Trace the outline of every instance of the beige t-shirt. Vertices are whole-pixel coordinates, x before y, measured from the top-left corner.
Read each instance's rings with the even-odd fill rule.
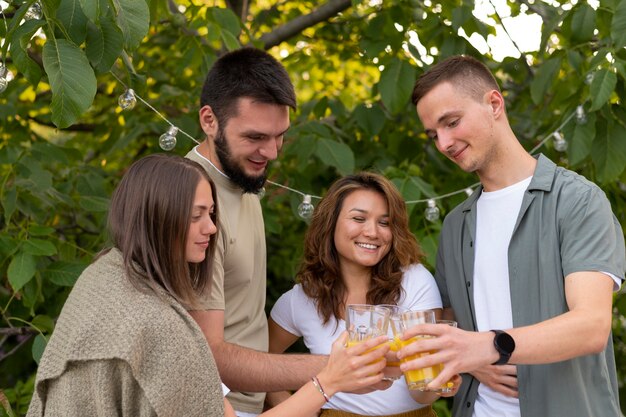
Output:
[[[252,349],[268,352],[268,342],[267,318],[265,313],[266,289],[266,247],[264,225],[259,197],[255,194],[243,193],[241,189],[221,173],[194,149],[185,156],[202,165],[216,184],[218,205],[218,238],[210,297],[206,301],[203,306],[207,310],[224,310],[225,315],[224,332],[225,341]],[[257,414],[262,412],[265,393],[230,392],[227,396],[236,410]]]

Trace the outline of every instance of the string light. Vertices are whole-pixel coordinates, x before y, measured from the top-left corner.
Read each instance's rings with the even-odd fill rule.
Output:
[[[564,152],[566,151],[568,147],[568,143],[567,142],[563,137],[563,136],[559,131],[555,131],[553,134],[554,142],[554,149],[559,152]]]
[[[159,145],[162,149],[166,151],[170,151],[174,149],[177,141],[176,136],[178,132],[178,128],[174,126],[170,126],[166,133],[162,134],[159,138]]]
[[[583,125],[587,123],[587,119],[586,114],[584,110],[584,106],[581,104],[582,105],[578,105],[575,112],[576,116],[576,121],[579,125]]]
[[[8,78],[9,72],[5,65],[2,63],[0,63],[0,93],[4,92],[6,90],[9,83],[9,79]]]
[[[43,15],[42,10],[41,4],[39,2],[35,2],[30,6],[29,7],[24,16],[24,19],[28,20],[37,19],[41,19]]]
[[[303,199],[302,203],[298,206],[298,214],[302,219],[307,220],[311,218],[313,214],[314,210],[314,206],[311,202],[311,195],[303,195]]]
[[[124,110],[131,110],[135,107],[137,100],[133,89],[127,89],[123,94],[119,96],[118,101],[119,106]]]
[[[164,116],[157,110],[131,89],[127,88],[123,81],[118,78],[112,71],[111,73],[126,89],[125,93],[118,99],[120,107],[124,108],[121,102],[123,97],[131,93],[135,101],[140,101],[170,125],[167,132],[159,137],[159,143],[162,149],[169,151],[175,148],[176,142],[176,135],[179,131],[197,144],[201,143],[192,136],[176,127]],[[555,150],[562,152],[566,150],[568,145],[562,135],[559,131],[575,116],[578,123],[582,123],[586,122],[586,114],[585,116],[583,105],[581,104],[563,120],[561,124],[555,131],[548,134],[532,149],[528,152],[532,155],[548,141],[552,138],[554,141],[554,146]],[[480,186],[480,181],[468,187],[445,194],[424,199],[405,201],[406,205],[422,203],[427,203],[425,214],[426,219],[432,222],[436,222],[440,217],[440,210],[435,202],[458,194],[464,193],[468,196],[473,194],[475,187]],[[303,197],[303,201],[298,207],[298,214],[302,219],[307,220],[311,217],[314,211],[314,207],[311,202],[312,198],[321,199],[322,197],[303,193],[303,192],[275,182],[268,180],[266,182],[275,186],[298,194]],[[265,187],[258,194],[259,198],[263,198],[265,194]],[[592,74],[588,74],[588,79],[594,76]],[[128,109],[134,108],[134,105]]]
[[[427,202],[428,207],[426,209],[424,214],[426,219],[431,222],[435,222],[439,219],[440,215],[440,211],[436,204],[435,200],[430,198]]]

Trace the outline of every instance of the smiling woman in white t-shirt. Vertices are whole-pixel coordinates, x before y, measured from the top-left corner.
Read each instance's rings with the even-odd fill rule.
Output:
[[[297,275],[298,284],[291,290],[281,296],[272,310],[269,322],[270,336],[270,352],[281,353],[301,337],[312,354],[329,354],[332,342],[345,328],[344,314],[347,304],[391,304],[414,310],[433,309],[440,312],[441,300],[434,278],[420,262],[424,255],[409,228],[405,202],[395,186],[382,175],[366,172],[341,178],[332,185],[327,194],[316,209],[305,238],[304,258]],[[430,404],[438,398],[438,394],[416,391],[409,391],[403,379],[397,379],[389,389],[361,395],[345,393],[337,393],[324,406],[321,416],[348,415],[384,416],[400,414],[404,417],[435,416]],[[269,394],[269,400],[279,402],[283,394]],[[455,378],[456,386],[461,382]]]

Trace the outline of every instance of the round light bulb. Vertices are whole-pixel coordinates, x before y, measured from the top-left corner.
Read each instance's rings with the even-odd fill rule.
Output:
[[[311,218],[313,214],[314,210],[314,206],[311,202],[311,196],[309,195],[304,195],[302,203],[298,206],[298,214],[302,219],[307,220]]]
[[[9,83],[8,76],[8,71],[6,67],[1,63],[0,64],[0,93],[4,92],[6,89]]]
[[[563,137],[561,133],[557,131],[556,133],[555,131],[553,135],[554,139],[554,149],[559,152],[564,152],[566,151],[568,147],[568,143],[567,142]]]
[[[118,101],[119,106],[124,110],[131,110],[135,107],[137,100],[133,89],[127,89],[123,94],[119,96]]]
[[[583,125],[581,124],[586,124],[587,120],[583,105],[579,105],[576,109],[576,120],[578,124]]]
[[[428,221],[433,222],[437,221],[439,219],[440,215],[440,211],[435,202],[433,199],[431,199],[427,201],[428,206],[425,211],[425,217]]]
[[[42,11],[41,5],[39,2],[35,2],[29,7],[24,16],[24,19],[28,20],[37,19],[41,19],[43,14]]]
[[[178,132],[178,128],[172,125],[167,131],[167,132],[160,136],[159,141],[159,145],[162,149],[166,151],[170,151],[175,148],[177,140],[176,139],[176,135]]]

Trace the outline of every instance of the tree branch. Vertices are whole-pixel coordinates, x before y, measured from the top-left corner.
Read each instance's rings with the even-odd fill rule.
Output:
[[[6,354],[0,355],[0,362],[7,358],[13,354],[18,350],[32,338],[33,334],[28,334],[27,336],[22,339],[24,340],[22,340],[8,352]]]
[[[317,9],[308,14],[300,16],[278,27],[274,30],[261,36],[260,40],[263,44],[265,50],[269,49],[298,34],[305,29],[323,21],[327,20],[338,13],[347,9],[351,6],[351,0],[329,0],[328,2]]]
[[[0,334],[5,335],[11,336],[16,335],[23,335],[31,333],[39,333],[34,329],[30,327],[10,327],[8,328],[0,328]]]

